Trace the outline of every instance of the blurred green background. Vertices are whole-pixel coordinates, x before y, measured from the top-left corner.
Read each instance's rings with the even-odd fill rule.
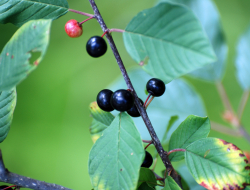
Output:
[[[91,122],[90,113],[88,109],[89,103],[95,100],[97,93],[104,88],[120,75],[120,72],[110,48],[104,56],[98,59],[92,58],[86,53],[85,46],[88,39],[92,36],[102,34],[100,27],[94,19],[83,25],[84,33],[80,38],[72,39],[67,36],[64,30],[65,23],[70,19],[84,20],[86,17],[69,12],[68,14],[53,22],[50,43],[45,59],[31,75],[17,87],[17,93],[18,99],[13,122],[8,136],[4,142],[0,145],[6,166],[10,171],[26,176],[48,182],[62,185],[74,189],[92,189],[87,171],[88,156],[92,143],[88,129]],[[235,57],[235,48],[239,37],[245,30],[250,22],[250,0],[214,0],[221,14],[222,22],[229,47],[229,52],[227,62],[227,68],[223,83],[234,108],[237,109],[241,96],[243,92],[236,80],[234,63]],[[153,6],[156,1],[148,0],[105,0],[95,0],[108,27],[124,29],[129,22],[139,11]],[[188,78],[203,98],[210,119],[221,123],[226,124],[221,118],[223,107],[215,86],[209,83]],[[128,68],[136,65],[126,52],[120,33],[114,33],[113,36],[126,67]],[[10,24],[0,26],[0,50],[6,43],[18,28]],[[250,151],[249,143],[245,139],[231,137],[212,131],[210,136],[222,138],[235,144],[244,150]],[[88,0],[68,0],[70,8],[92,13]],[[250,121],[247,117],[250,113],[250,102],[248,102],[242,120],[249,133],[250,131]]]

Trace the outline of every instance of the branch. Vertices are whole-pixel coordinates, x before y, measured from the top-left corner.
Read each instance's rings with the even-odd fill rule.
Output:
[[[249,93],[248,91],[244,93],[240,104],[238,115],[235,114],[228,97],[224,87],[220,80],[217,83],[216,81],[216,86],[219,93],[222,101],[226,110],[230,111],[229,112],[224,114],[224,119],[225,119],[230,122],[233,126],[237,128],[240,134],[245,137],[246,141],[247,139],[250,144],[250,136],[249,134],[241,123],[239,118],[241,117],[246,103],[248,99]],[[239,115],[240,117],[237,116]]]
[[[236,129],[232,129],[221,124],[211,121],[211,126],[212,130],[219,131],[217,132],[223,133],[228,135],[233,136],[241,137],[243,135]]]
[[[234,113],[234,111],[228,97],[224,87],[221,81],[218,81],[215,83],[221,99],[223,103],[225,109],[231,112],[232,113]]]
[[[133,94],[135,98],[135,104],[149,132],[152,139],[153,143],[163,162],[168,172],[171,172],[171,176],[177,183],[181,188],[181,178],[174,169],[167,155],[165,153],[164,155],[164,150],[161,144],[159,139],[156,134],[154,129],[149,119],[145,109],[140,103],[140,101],[136,93],[128,75],[124,65],[117,49],[112,37],[109,33],[106,33],[106,37],[112,50],[117,62],[123,76],[128,88],[130,89]],[[104,33],[105,32],[109,30],[104,21],[96,5],[94,0],[89,0],[90,3],[95,14],[95,16],[101,27]]]
[[[239,120],[241,120],[243,113],[245,107],[249,97],[249,91],[244,91],[244,92],[241,98],[241,103],[240,101],[239,107],[237,113]]]
[[[45,181],[41,181],[29,178],[29,177],[22,176],[11,172],[6,169],[3,161],[1,149],[0,152],[0,181],[18,186],[19,186],[36,190],[72,190],[65,187],[59,185],[43,182]]]

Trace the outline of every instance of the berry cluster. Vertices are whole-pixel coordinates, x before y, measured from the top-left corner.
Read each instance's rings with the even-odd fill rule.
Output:
[[[141,116],[137,108],[134,103],[134,97],[132,93],[129,90],[121,89],[114,92],[108,89],[103,89],[105,90],[100,91],[97,96],[97,103],[100,108],[104,111],[110,112],[114,110],[120,111],[122,112],[127,111],[128,114],[133,117],[137,117]],[[162,95],[165,91],[165,86],[164,82],[159,79],[153,78],[147,82],[147,83],[146,87],[149,94],[149,96],[158,97]],[[143,105],[143,101],[139,98],[141,105]]]
[[[102,37],[98,36],[92,36],[88,41],[86,47],[86,49],[89,55],[96,58],[101,56],[105,54],[107,50],[107,45],[105,41]],[[76,20],[72,19],[73,20],[69,20],[65,25],[65,30],[68,36],[72,38],[76,38],[81,36],[83,32],[82,25],[83,22],[84,24],[84,20],[82,23],[77,22]]]

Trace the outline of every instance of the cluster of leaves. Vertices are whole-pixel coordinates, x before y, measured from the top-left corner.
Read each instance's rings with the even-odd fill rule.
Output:
[[[208,118],[188,115],[193,114],[201,116],[206,115],[202,102],[198,94],[184,80],[174,79],[191,72],[192,76],[211,81],[221,80],[224,71],[227,49],[217,11],[213,4],[210,0],[162,0],[154,7],[143,11],[133,18],[126,28],[123,36],[125,47],[133,59],[140,65],[143,70],[137,69],[130,72],[131,79],[140,97],[145,97],[143,84],[152,76],[162,79],[165,83],[169,83],[166,87],[167,93],[161,99],[155,100],[148,110],[150,117],[162,144],[168,145],[170,151],[179,147],[186,151],[170,154],[171,161],[179,161],[184,159],[188,169],[198,184],[210,189],[236,189],[243,188],[250,183],[250,166],[244,154],[236,146],[216,138],[207,138],[210,130],[210,124]],[[49,42],[49,37],[52,20],[56,19],[68,12],[68,4],[66,0],[31,0],[1,0],[0,5],[0,24],[11,23],[20,27],[3,49],[0,56],[0,143],[7,137],[16,102],[16,95],[15,86],[27,77],[41,62],[46,52]],[[98,108],[95,102],[90,107],[94,120],[90,128],[92,138],[95,143],[89,155],[89,172],[92,184],[95,189],[153,189],[157,186],[156,177],[151,170],[140,167],[144,157],[144,151],[142,139],[151,139],[140,119],[133,119],[125,113],[118,113],[116,117],[109,113],[105,113]],[[249,31],[242,38],[238,47],[237,71],[240,83],[245,90],[250,88],[250,80],[247,74],[250,69],[246,62],[248,55],[245,50],[249,48]],[[164,182],[158,184],[166,189],[181,189],[170,176],[165,176]],[[33,52],[40,52],[40,57],[31,64],[30,60]],[[121,88],[124,82],[119,80],[111,87],[115,89]],[[173,100],[180,97],[178,102]],[[177,115],[178,119],[172,116]]]

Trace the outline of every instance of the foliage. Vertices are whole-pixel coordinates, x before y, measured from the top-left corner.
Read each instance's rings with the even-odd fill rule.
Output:
[[[237,146],[220,139],[208,137],[211,128],[209,119],[206,115],[204,105],[199,95],[190,84],[183,80],[177,78],[191,72],[192,76],[214,82],[220,81],[223,76],[227,51],[227,47],[217,10],[210,0],[201,1],[197,0],[161,0],[156,6],[142,11],[132,19],[123,32],[123,38],[126,49],[130,55],[140,67],[129,71],[129,76],[140,98],[145,100],[145,83],[152,77],[161,78],[166,84],[166,93],[160,98],[154,100],[147,111],[157,134],[162,144],[168,146],[170,151],[177,150],[168,156],[171,162],[185,160],[186,166],[196,182],[207,189],[242,189],[250,184],[250,166],[246,157]],[[162,177],[158,183],[157,174],[152,170],[145,168],[140,168],[145,156],[145,152],[142,141],[151,138],[141,118],[133,119],[124,112],[111,114],[103,111],[97,106],[96,102],[92,102],[89,107],[93,120],[89,130],[94,144],[89,154],[88,170],[93,189],[153,189],[157,186],[161,186],[165,190],[177,190],[181,188],[170,175],[171,171]],[[67,0],[58,1],[52,0],[31,1],[25,0],[5,0],[0,3],[0,23],[11,23],[20,27],[3,49],[0,58],[0,142],[4,141],[9,131],[16,102],[16,86],[32,72],[44,58],[49,42],[50,30],[52,21],[69,12]],[[248,56],[250,34],[248,30],[239,41],[236,65],[238,78],[243,89],[248,90],[250,85],[248,75],[249,71]],[[126,88],[123,80],[119,78],[110,88],[115,89]],[[39,51],[40,55],[33,63],[29,62],[34,53]],[[177,151],[182,148],[182,152]]]

